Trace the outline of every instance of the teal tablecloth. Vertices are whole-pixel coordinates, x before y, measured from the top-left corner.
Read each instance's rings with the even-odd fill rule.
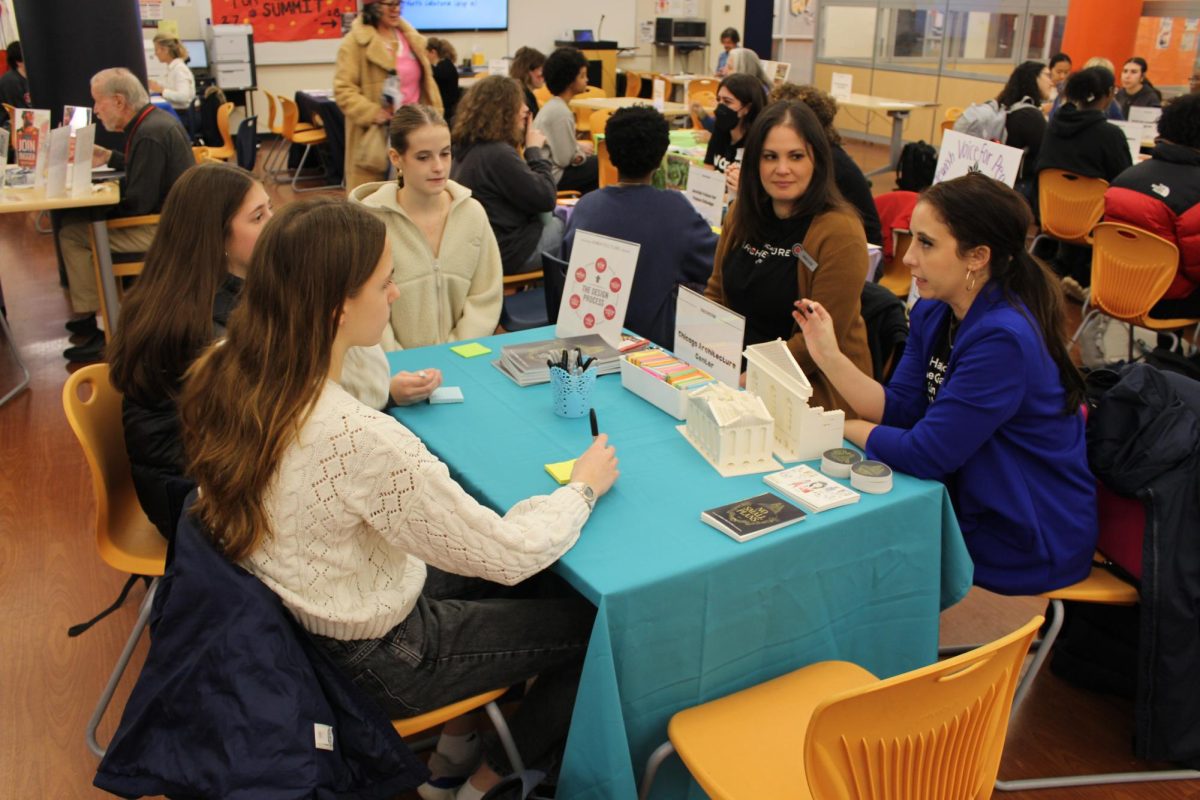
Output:
[[[751,542],[737,543],[699,521],[700,511],[767,490],[759,475],[722,479],[675,430],[676,420],[621,387],[619,374],[599,378],[593,399],[600,425],[617,449],[621,474],[613,490],[598,503],[577,544],[554,567],[598,607],[560,779],[559,798],[633,798],[648,754],[666,738],[666,725],[672,713],[820,660],[848,659],[884,678],[932,662],[936,658],[939,610],[960,600],[971,584],[972,568],[944,486],[896,474],[894,491],[882,496],[863,494],[858,504],[828,511]],[[464,404],[396,408],[394,415],[424,440],[472,495],[500,512],[529,496],[557,488],[542,465],[575,457],[591,443],[588,419],[561,419],[552,413],[549,385],[520,388],[491,365],[503,343],[551,338],[551,328],[479,340],[494,352],[466,360],[439,346],[388,354],[393,370],[440,367],[446,384],[462,387]],[[656,780],[655,797],[703,796],[674,758]]]

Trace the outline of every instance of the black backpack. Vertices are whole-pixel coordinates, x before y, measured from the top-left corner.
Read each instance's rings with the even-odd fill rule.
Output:
[[[901,151],[897,168],[897,187],[901,190],[919,192],[932,184],[936,167],[938,154],[934,147],[922,141],[906,144]]]

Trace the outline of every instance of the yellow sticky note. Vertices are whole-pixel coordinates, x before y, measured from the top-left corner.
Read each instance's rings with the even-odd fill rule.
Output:
[[[571,460],[543,465],[545,469],[558,484],[563,485],[568,484],[576,462],[576,458]]]
[[[470,358],[490,353],[490,349],[476,342],[471,342],[458,345],[452,347],[451,350],[462,357],[466,358]]]

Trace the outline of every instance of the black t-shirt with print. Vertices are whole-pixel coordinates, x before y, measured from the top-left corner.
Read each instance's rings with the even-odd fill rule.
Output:
[[[758,242],[747,241],[731,249],[723,266],[723,287],[728,307],[747,318],[743,346],[769,341],[779,338],[786,340],[792,336],[794,325],[791,313],[798,294],[797,268],[801,268],[799,257],[803,241],[813,219],[811,215],[781,219],[773,216],[769,224],[767,240]]]
[[[927,367],[925,386],[929,403],[934,401],[945,380],[951,353],[953,348],[953,338],[958,326],[958,321],[951,312],[940,328],[936,342],[932,350]]]

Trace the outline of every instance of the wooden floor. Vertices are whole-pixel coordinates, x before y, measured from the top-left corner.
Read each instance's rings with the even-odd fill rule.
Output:
[[[64,419],[60,393],[69,370],[60,352],[70,344],[62,324],[69,310],[58,283],[51,239],[35,232],[33,215],[0,215],[0,276],[17,347],[33,375],[32,387],[0,409],[0,619],[4,620],[0,648],[0,798],[87,798],[107,796],[90,786],[96,762],[84,746],[83,731],[98,694],[132,624],[142,589],[134,589],[134,601],[78,639],[67,639],[66,627],[89,618],[113,599],[125,578],[101,563],[93,545],[91,484],[82,455]],[[1009,779],[1043,773],[1081,773],[1140,768],[1130,756],[1132,711],[1128,703],[1075,689],[1046,674],[1040,677],[1019,719],[1011,729],[1001,776]],[[943,615],[943,642],[981,642],[1009,631],[1041,610],[1037,600],[998,598],[975,590],[968,599]],[[1200,800],[1200,781],[1016,793],[1013,800],[1080,800],[1084,798],[1151,798]],[[878,165],[887,157],[884,148],[850,144],[849,151],[867,169]],[[124,681],[99,737],[103,743],[111,735],[132,681]],[[0,394],[18,378],[6,343],[0,343]],[[269,187],[277,206],[291,199],[291,190]],[[877,193],[890,189],[890,175],[875,178]],[[143,639],[130,671],[135,673],[146,651]]]

